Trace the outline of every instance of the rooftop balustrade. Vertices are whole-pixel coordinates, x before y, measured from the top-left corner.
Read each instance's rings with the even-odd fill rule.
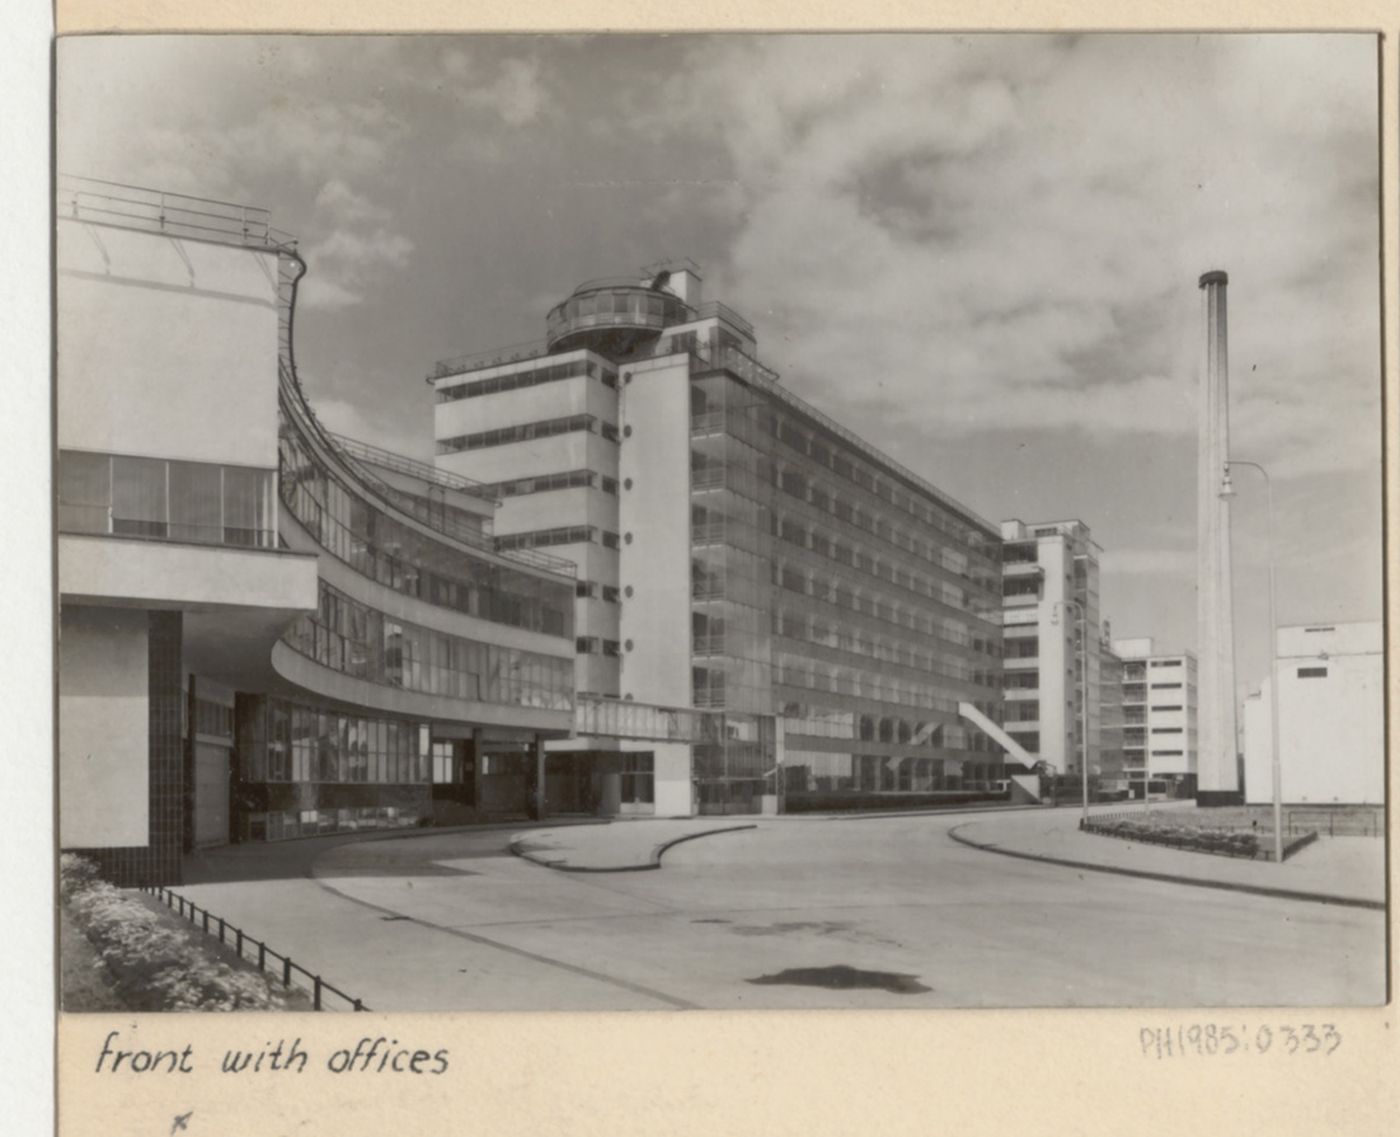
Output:
[[[275,251],[296,248],[296,238],[270,225],[270,211],[261,207],[151,189],[118,182],[59,173],[56,188],[56,216],[164,234]]]

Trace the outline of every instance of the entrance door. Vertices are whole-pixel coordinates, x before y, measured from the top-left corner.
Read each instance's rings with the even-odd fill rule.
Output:
[[[229,786],[230,774],[229,751],[226,747],[198,740],[195,744],[194,779],[194,802],[193,815],[195,848],[205,848],[228,843],[229,825]]]

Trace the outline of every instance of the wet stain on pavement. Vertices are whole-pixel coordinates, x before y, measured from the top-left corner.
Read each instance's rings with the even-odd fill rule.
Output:
[[[919,982],[916,975],[883,971],[868,971],[844,965],[822,967],[791,968],[772,974],[745,980],[752,985],[792,985],[841,990],[858,989],[875,989],[903,995],[929,992],[933,989]]]
[[[744,925],[733,928],[735,934],[750,936],[761,936],[782,935],[795,932],[812,931],[825,935],[835,934],[851,930],[852,926],[849,922],[839,921],[796,921],[794,922],[781,922],[765,925]]]
[[[738,925],[731,929],[736,935],[760,937],[810,933],[823,937],[832,937],[854,943],[869,943],[899,946],[896,941],[862,930],[851,922],[829,920],[825,921],[792,921],[758,925]]]

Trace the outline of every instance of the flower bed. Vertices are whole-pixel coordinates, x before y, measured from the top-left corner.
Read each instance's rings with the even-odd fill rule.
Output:
[[[1220,855],[1253,859],[1261,853],[1261,844],[1257,833],[1250,831],[1235,831],[1122,818],[1098,820],[1091,818],[1087,824],[1081,822],[1081,828],[1090,833],[1180,849]]]
[[[60,864],[60,899],[115,980],[115,994],[129,1009],[138,1011],[221,1010],[283,1010],[286,1006],[285,998],[259,973],[238,970],[215,957],[183,929],[171,926],[141,900],[100,879],[93,863],[71,854],[63,854]]]

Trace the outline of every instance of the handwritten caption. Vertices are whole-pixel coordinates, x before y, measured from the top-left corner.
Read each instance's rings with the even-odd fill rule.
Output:
[[[1142,1056],[1158,1059],[1243,1054],[1319,1055],[1328,1058],[1342,1045],[1342,1036],[1333,1024],[1247,1025],[1213,1023],[1139,1028],[1138,1037]]]
[[[116,1075],[189,1074],[211,1066],[225,1074],[243,1076],[278,1073],[301,1074],[314,1064],[336,1074],[377,1075],[381,1074],[442,1075],[449,1069],[449,1051],[445,1048],[430,1050],[401,1044],[398,1039],[385,1036],[363,1036],[352,1045],[314,1056],[303,1047],[301,1038],[269,1040],[251,1048],[225,1048],[222,1053],[202,1054],[189,1042],[180,1047],[149,1047],[136,1044],[115,1030],[108,1033],[96,1058],[95,1073]]]

